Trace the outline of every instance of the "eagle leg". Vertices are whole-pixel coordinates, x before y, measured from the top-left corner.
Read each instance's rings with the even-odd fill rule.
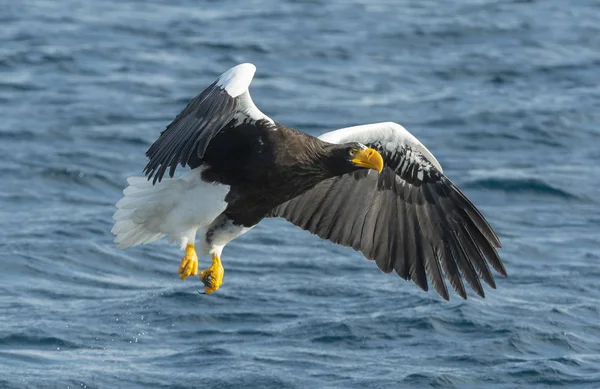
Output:
[[[221,263],[219,255],[212,253],[212,265],[208,268],[201,271],[199,276],[201,280],[205,286],[205,293],[210,294],[218,290],[222,283],[224,274],[224,269]]]
[[[182,258],[178,271],[181,280],[187,279],[186,278],[191,275],[195,275],[194,276],[198,274],[198,257],[195,250],[194,244],[187,244],[186,248],[186,252]]]

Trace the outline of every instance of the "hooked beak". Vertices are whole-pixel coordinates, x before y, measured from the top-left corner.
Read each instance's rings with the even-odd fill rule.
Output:
[[[357,151],[353,158],[351,162],[358,166],[371,169],[375,169],[379,172],[381,172],[384,166],[384,162],[382,157],[379,152],[371,148],[365,148],[367,149]]]

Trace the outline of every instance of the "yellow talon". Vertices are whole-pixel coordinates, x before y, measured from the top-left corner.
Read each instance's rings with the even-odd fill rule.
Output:
[[[180,279],[184,280],[189,276],[198,274],[198,258],[193,244],[187,244],[186,248],[186,252],[181,261],[178,271]]]
[[[224,270],[218,255],[212,254],[212,265],[208,268],[201,271],[199,276],[201,280],[205,285],[205,293],[210,294],[218,290],[222,283],[223,282]]]

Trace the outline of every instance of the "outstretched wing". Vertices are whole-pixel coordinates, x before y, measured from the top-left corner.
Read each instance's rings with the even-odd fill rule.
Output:
[[[428,290],[427,276],[443,299],[449,299],[443,276],[444,272],[452,286],[461,297],[466,298],[466,292],[459,273],[480,296],[484,296],[480,278],[495,289],[495,283],[487,263],[504,276],[506,272],[496,250],[501,247],[499,238],[478,210],[444,174],[439,163],[419,141],[401,126],[395,123],[378,123],[342,129],[324,134],[320,139],[333,143],[356,141],[378,150],[384,159],[385,167],[380,174],[372,170],[363,170],[325,180],[309,191],[277,207],[270,216],[279,216],[320,237],[362,252],[368,259],[373,260],[382,271],[388,273],[394,269],[401,278],[413,280],[423,290]]]
[[[166,129],[162,132],[160,136],[151,146],[146,153],[149,160],[144,170],[149,179],[153,178],[153,183],[160,181],[169,167],[169,175],[173,177],[177,165],[185,166],[192,157],[196,160],[201,160],[212,138],[227,126],[234,126],[247,120],[255,121],[265,119],[272,122],[272,120],[262,113],[254,104],[248,91],[249,86],[253,78],[256,68],[253,64],[245,63],[236,66],[224,73],[204,91],[194,98]]]

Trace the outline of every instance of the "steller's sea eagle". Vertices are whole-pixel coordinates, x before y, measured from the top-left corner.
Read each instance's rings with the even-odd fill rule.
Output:
[[[222,284],[224,272],[220,258],[225,245],[268,217],[281,217],[320,237],[360,251],[386,274],[394,270],[401,278],[413,280],[423,290],[428,290],[427,276],[441,297],[449,299],[443,272],[459,296],[467,298],[461,275],[478,295],[485,296],[480,278],[495,289],[495,284],[488,263],[503,276],[506,272],[496,249],[501,247],[499,238],[478,210],[444,174],[441,166],[427,148],[399,124],[388,122],[346,128],[326,133],[317,138],[277,123],[263,113],[254,105],[248,90],[256,69],[254,65],[246,63],[231,68],[190,102],[145,153],[149,159],[144,171],[146,177],[130,177],[123,197],[117,204],[112,232],[120,248],[149,243],[165,236],[186,251],[178,270],[181,280],[198,273],[198,260],[195,243],[199,229],[199,254],[212,256],[212,265],[199,273],[207,294],[216,291]],[[178,165],[192,169],[180,178],[172,178]]]

